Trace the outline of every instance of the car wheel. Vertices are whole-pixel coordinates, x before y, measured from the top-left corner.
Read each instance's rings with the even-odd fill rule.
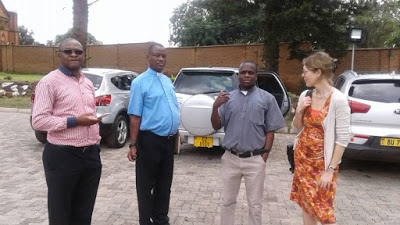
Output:
[[[120,148],[124,146],[127,140],[128,134],[128,121],[126,117],[122,115],[118,115],[112,127],[112,131],[110,135],[107,139],[107,145],[112,148]]]
[[[36,131],[35,129],[35,136],[38,141],[44,144],[48,143],[47,142],[47,132],[43,131]]]

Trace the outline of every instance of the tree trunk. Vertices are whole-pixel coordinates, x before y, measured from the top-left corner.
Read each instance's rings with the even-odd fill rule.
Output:
[[[265,67],[268,70],[278,72],[279,64],[278,60],[279,58],[279,41],[277,40],[272,20],[271,15],[271,11],[274,10],[274,4],[270,1],[266,1],[267,3],[265,9],[264,35],[264,54],[263,56]]]
[[[86,49],[87,41],[88,19],[88,0],[73,0],[73,21],[72,38],[76,39],[77,40],[82,44],[84,52],[85,52],[84,59],[82,66],[82,67],[86,67]]]

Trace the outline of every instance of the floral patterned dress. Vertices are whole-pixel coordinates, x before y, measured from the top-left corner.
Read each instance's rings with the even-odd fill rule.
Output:
[[[325,169],[324,158],[324,134],[321,122],[322,122],[328,113],[329,105],[332,94],[330,94],[323,107],[320,111],[312,109],[309,107],[305,109],[303,120],[304,127],[303,131],[300,135],[295,148],[295,169],[290,199],[298,203],[301,208],[316,219],[323,224],[336,223],[334,215],[334,206],[333,206],[336,187],[338,169],[334,170],[333,181],[333,185],[328,189],[324,190],[320,190],[317,185],[320,178]]]

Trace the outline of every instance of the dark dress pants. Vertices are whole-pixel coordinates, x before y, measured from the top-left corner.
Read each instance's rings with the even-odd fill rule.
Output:
[[[48,190],[48,199],[49,221],[49,225],[87,225],[91,224],[91,219],[100,179],[102,166],[100,158],[100,148],[98,144],[87,148],[78,148],[71,146],[63,146],[47,143],[44,149],[43,156],[43,162]]]
[[[139,215],[139,219],[140,225],[169,225],[169,220],[168,215],[170,199],[171,187],[173,176],[174,155],[173,154],[174,138],[162,137],[148,131],[144,132],[139,132],[137,159],[136,160],[136,186],[138,199]]]

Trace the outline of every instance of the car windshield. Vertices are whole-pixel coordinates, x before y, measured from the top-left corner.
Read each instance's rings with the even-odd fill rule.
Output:
[[[85,73],[85,76],[91,81],[92,81],[94,88],[94,90],[98,90],[100,87],[103,77],[101,76],[88,73]]]
[[[237,88],[238,85],[232,77],[236,74],[235,73],[227,71],[226,72],[222,71],[215,72],[211,71],[205,72],[182,72],[177,78],[174,84],[175,86],[175,91],[178,93],[194,95],[199,94],[204,94],[220,92],[221,91],[228,92],[232,91]]]
[[[350,88],[349,92],[349,96],[366,100],[387,103],[400,103],[400,80],[360,80],[354,82]]]

